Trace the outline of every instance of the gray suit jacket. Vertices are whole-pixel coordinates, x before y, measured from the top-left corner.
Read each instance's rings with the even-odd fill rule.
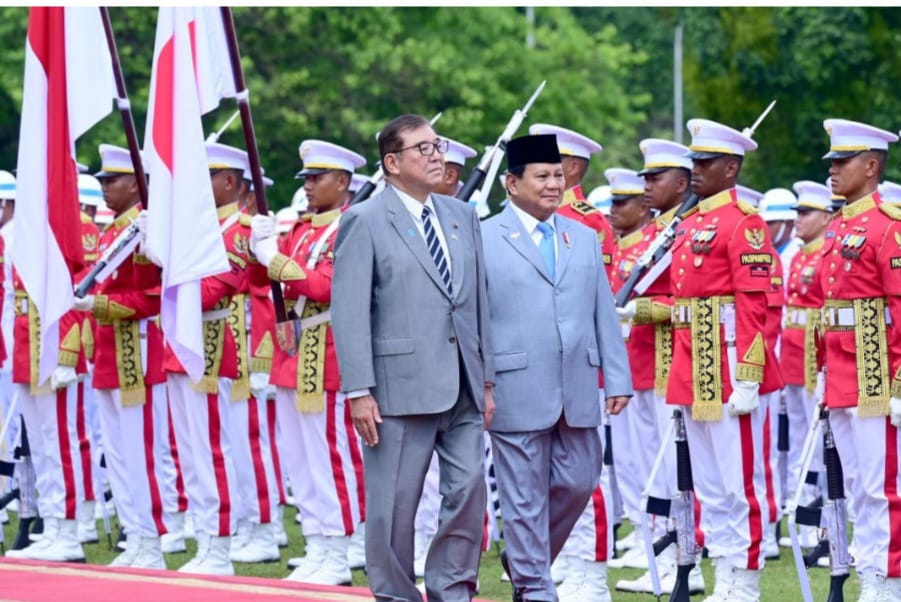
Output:
[[[472,206],[451,197],[433,195],[436,215],[445,236],[451,260],[453,297],[448,293],[424,241],[410,215],[390,185],[382,193],[350,209],[342,216],[336,240],[331,310],[334,337],[343,392],[370,388],[383,416],[396,416],[438,413],[452,408],[460,395],[461,373],[478,408],[484,412],[484,384],[494,379],[482,247],[478,218]]]
[[[596,236],[589,228],[561,216],[554,216],[557,244],[556,282],[551,279],[539,250],[509,204],[503,212],[482,224],[488,281],[488,293],[495,359],[496,385],[494,396],[497,406],[490,430],[501,432],[516,432],[546,429],[555,424],[563,411],[567,424],[574,427],[599,426],[601,419],[598,397],[598,369],[603,368],[605,393],[608,397],[632,394],[631,376],[626,351]]]

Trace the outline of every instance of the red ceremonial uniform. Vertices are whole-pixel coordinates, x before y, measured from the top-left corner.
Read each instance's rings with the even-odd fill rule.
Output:
[[[792,260],[787,287],[787,307],[782,335],[780,363],[785,384],[805,386],[811,394],[816,386],[816,376],[818,369],[815,337],[817,328],[820,322],[824,296],[820,282],[821,252],[825,240],[821,238],[804,245]]]
[[[825,335],[824,340],[827,370],[825,400],[829,408],[859,407],[859,416],[887,415],[889,395],[901,397],[901,330],[895,326],[901,318],[901,221],[901,210],[883,203],[877,191],[870,195],[845,206],[828,227],[821,252],[820,281],[825,297],[824,316]]]
[[[634,390],[653,389],[655,380],[655,363],[653,359],[655,355],[655,326],[641,316],[638,320],[634,320],[626,338],[626,345],[632,376]],[[619,291],[628,279],[638,259],[651,241],[650,233],[642,228],[618,239],[613,261],[611,288],[614,294]]]
[[[673,260],[671,268],[672,290],[675,298],[672,372],[685,377],[669,380],[667,402],[676,405],[718,404],[727,402],[732,392],[727,335],[735,337],[735,379],[761,383],[760,394],[781,388],[775,361],[765,339],[767,308],[767,294],[771,289],[771,278],[776,260],[765,223],[748,204],[739,203],[733,188],[702,200],[696,211],[681,223],[673,248]],[[693,348],[697,345],[715,344],[719,350],[718,355],[700,366],[693,361]],[[714,319],[720,326],[712,328],[712,323],[690,327],[697,317],[708,320]]]

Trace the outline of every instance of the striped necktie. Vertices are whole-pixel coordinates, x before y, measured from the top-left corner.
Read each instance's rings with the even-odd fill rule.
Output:
[[[449,293],[452,293],[452,287],[450,270],[439,241],[430,219],[431,210],[424,204],[421,215],[426,242],[430,254]]]

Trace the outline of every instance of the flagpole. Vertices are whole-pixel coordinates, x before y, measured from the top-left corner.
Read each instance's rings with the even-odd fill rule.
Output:
[[[148,194],[147,181],[140,152],[140,146],[138,142],[135,125],[122,71],[116,43],[109,16],[107,7],[99,7],[100,12],[112,61],[112,65],[117,92],[117,103],[122,119],[126,137],[132,161],[140,199],[144,208],[148,209]]]
[[[221,7],[221,13],[229,50],[230,59],[236,92],[236,98],[240,112],[256,203],[257,212],[261,215],[268,215],[268,209],[262,172],[249,101],[249,93],[247,89],[241,64],[233,15],[230,7]],[[293,332],[293,322],[288,318],[280,282],[270,281],[277,325],[286,324],[291,327],[291,333],[284,329],[285,337]],[[292,338],[285,339],[279,336],[279,342],[294,350],[296,342]]]

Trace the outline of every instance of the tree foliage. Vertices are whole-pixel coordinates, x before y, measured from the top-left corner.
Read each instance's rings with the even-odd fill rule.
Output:
[[[582,132],[605,146],[586,177],[586,189],[603,183],[604,167],[640,167],[639,140],[649,136],[673,137],[673,30],[679,22],[684,26],[684,116],[715,119],[739,129],[750,124],[773,97],[779,104],[755,134],[761,148],[745,162],[742,183],[763,190],[802,179],[825,180],[828,165],[819,159],[829,143],[821,124],[825,117],[845,117],[894,130],[900,102],[892,89],[901,58],[896,52],[901,11],[891,8],[822,8],[536,7],[533,48],[526,44],[527,22],[523,9],[502,7],[330,8],[252,6],[233,9],[265,172],[277,181],[269,195],[274,208],[288,203],[298,184],[292,177],[301,164],[296,150],[303,138],[327,139],[357,150],[368,159],[367,171],[373,171],[377,157],[376,132],[392,117],[410,111],[428,116],[444,111],[437,131],[481,150],[494,142],[513,112],[522,105],[542,79],[548,82],[519,134],[532,122],[553,123]],[[109,9],[139,134],[143,138],[156,19],[156,8],[123,6]],[[2,9],[0,68],[5,75],[0,85],[0,167],[15,166],[28,8],[12,7]],[[113,113],[76,143],[79,160],[96,168],[98,143],[125,144],[119,113]],[[236,108],[232,100],[204,119],[207,132],[216,130]],[[221,137],[224,143],[244,145],[240,127],[234,125]],[[887,178],[901,178],[901,170],[890,161]]]

